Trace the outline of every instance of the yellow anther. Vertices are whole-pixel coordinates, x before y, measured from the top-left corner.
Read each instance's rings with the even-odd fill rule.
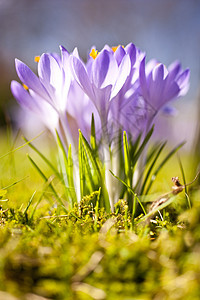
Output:
[[[90,53],[90,56],[94,59],[97,57],[98,53],[98,51],[93,48],[92,49]]]
[[[23,83],[24,84],[22,84],[25,90],[28,90],[29,89],[28,86]]]
[[[35,56],[34,59],[35,62],[39,62],[40,60],[40,56]]]
[[[122,46],[123,49],[125,47],[123,45],[119,45],[117,46],[113,46],[112,49],[114,53],[118,48],[120,46]]]
[[[119,46],[113,46],[112,48],[113,52],[115,52]]]

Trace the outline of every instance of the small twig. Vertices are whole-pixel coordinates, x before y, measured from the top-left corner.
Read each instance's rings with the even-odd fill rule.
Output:
[[[199,170],[196,175],[194,179],[190,182],[184,185],[181,184],[178,177],[172,177],[172,181],[174,182],[174,186],[172,186],[172,191],[169,192],[160,196],[157,200],[154,201],[150,207],[148,214],[149,216],[144,220],[148,223],[149,223],[151,219],[155,214],[157,212],[159,207],[167,202],[171,197],[173,195],[175,196],[181,192],[182,192],[185,187],[190,185],[196,180],[200,173],[200,170]],[[155,210],[155,213],[154,212]]]

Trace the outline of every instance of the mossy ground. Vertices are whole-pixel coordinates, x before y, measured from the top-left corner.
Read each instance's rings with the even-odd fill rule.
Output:
[[[164,218],[163,222],[158,214],[153,221],[148,225],[139,222],[139,217],[134,223],[126,209],[126,202],[122,200],[117,205],[114,213],[108,214],[100,207],[97,211],[90,200],[95,198],[95,194],[84,198],[80,205],[65,214],[55,203],[54,197],[47,189],[34,213],[34,208],[45,187],[43,182],[26,157],[24,149],[23,149],[1,159],[1,188],[11,185],[6,195],[0,200],[9,199],[0,203],[0,299],[5,300],[19,299],[30,300],[55,299],[119,299],[123,300],[144,299],[200,299],[200,191],[197,187],[189,192],[192,203],[192,208],[188,209],[184,193],[162,212]],[[158,191],[163,187],[163,194],[167,191],[167,178],[181,174],[174,174],[173,164],[163,171],[158,180]],[[1,155],[9,151],[3,143]],[[27,205],[33,195],[31,206]],[[60,183],[55,182],[58,188]]]

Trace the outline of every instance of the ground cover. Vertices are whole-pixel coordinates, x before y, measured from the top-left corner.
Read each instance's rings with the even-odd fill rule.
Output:
[[[173,198],[173,202],[161,211],[162,217],[157,212],[150,222],[139,222],[143,216],[141,211],[133,221],[128,209],[125,199],[118,202],[113,213],[107,213],[104,208],[96,207],[97,193],[83,197],[81,203],[64,212],[60,206],[56,204],[55,196],[25,155],[28,150],[28,146],[9,154],[1,159],[0,246],[0,299],[119,299],[199,299],[200,269],[200,209],[198,185],[194,183],[188,192],[192,208],[188,207],[188,202],[183,192]],[[154,196],[154,192],[158,190],[160,194],[170,191],[170,175],[182,175],[175,155],[158,177],[152,193],[154,201],[159,196]],[[10,152],[10,146],[2,140],[1,155]],[[63,188],[59,186],[59,182],[55,180],[54,184],[61,195]],[[45,169],[47,176],[51,176],[50,170]],[[44,150],[48,156],[53,155],[48,151]],[[40,158],[34,157],[35,161]]]

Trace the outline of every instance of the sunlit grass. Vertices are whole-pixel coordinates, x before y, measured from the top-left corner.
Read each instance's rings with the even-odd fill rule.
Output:
[[[126,202],[122,200],[117,204],[113,213],[106,213],[105,208],[98,206],[99,201],[98,192],[83,197],[80,205],[75,204],[71,209],[65,198],[65,188],[58,178],[52,176],[52,170],[40,157],[37,153],[28,146],[24,146],[20,149],[1,158],[0,170],[1,174],[0,189],[7,187],[7,192],[0,200],[9,199],[1,202],[0,223],[0,291],[0,297],[5,300],[11,293],[18,299],[33,299],[37,296],[49,299],[155,299],[198,299],[199,293],[199,274],[200,270],[198,249],[200,228],[199,223],[200,210],[198,189],[194,192],[188,191],[192,204],[192,209],[188,210],[188,205],[183,192],[172,200],[172,203],[161,212],[163,221],[159,214],[155,215],[152,222],[147,225],[143,222],[139,222],[141,215],[133,221]],[[179,175],[181,183],[183,183],[178,156],[174,155],[167,163],[158,175],[149,195],[151,201],[156,200],[158,196],[171,191],[172,184],[171,177]],[[46,137],[45,143],[36,139],[33,144],[56,166],[58,157],[56,148],[45,132],[42,137]],[[187,182],[194,178],[194,172],[190,167],[190,155],[181,154],[181,159]],[[12,147],[5,136],[1,138],[1,156],[10,152]],[[65,213],[49,186],[51,182],[68,209]],[[27,156],[27,152],[48,178],[47,182],[42,178]],[[26,142],[19,136],[13,148],[17,148]],[[160,156],[160,162],[166,155],[167,151]]]

